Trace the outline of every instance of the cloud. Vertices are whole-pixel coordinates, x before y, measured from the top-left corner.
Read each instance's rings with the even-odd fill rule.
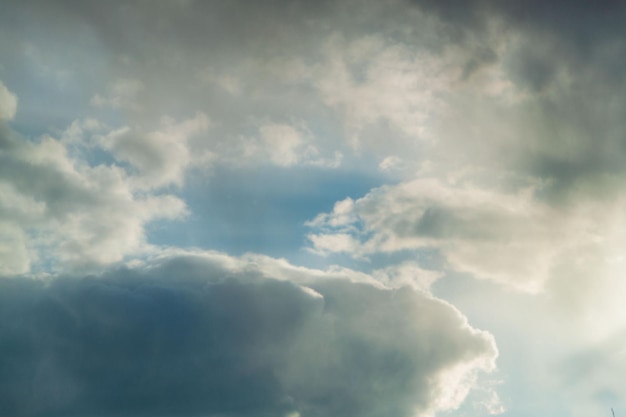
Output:
[[[358,152],[376,152],[381,149],[380,134],[388,137],[385,143],[395,151],[409,153],[420,151],[417,139],[423,139],[431,121],[442,109],[442,96],[461,73],[468,54],[459,49],[440,55],[436,46],[440,27],[421,12],[402,1],[390,1],[383,4],[360,0],[337,3],[325,2],[312,6],[300,1],[280,1],[252,7],[242,2],[192,2],[146,6],[141,3],[126,4],[114,2],[105,8],[95,5],[85,5],[78,9],[66,1],[59,0],[52,3],[30,2],[33,16],[39,16],[47,31],[70,37],[67,32],[83,34],[83,38],[90,41],[87,47],[38,37],[32,43],[44,45],[56,59],[68,53],[66,44],[72,44],[72,54],[82,59],[65,59],[75,64],[73,82],[88,93],[89,100],[76,104],[107,114],[111,111],[134,124],[157,119],[163,114],[187,114],[200,110],[215,120],[215,143],[227,153],[240,145],[238,138],[250,138],[269,125],[290,125],[300,131],[301,124],[290,122],[304,120],[313,134],[304,150],[317,149],[318,158],[298,158],[303,163],[334,168],[346,144]],[[97,59],[103,62],[101,78],[82,76],[97,70],[91,67]],[[18,16],[25,12],[15,5],[10,11]],[[268,158],[284,165],[288,159],[282,158]],[[206,24],[205,16],[212,16],[210,25]],[[366,28],[376,28],[374,35]],[[227,32],[237,36],[220,36]],[[17,29],[12,37],[22,33]]]
[[[315,139],[309,129],[280,123],[270,123],[259,126],[257,138],[243,138],[242,146],[243,151],[232,158],[232,164],[255,165],[268,161],[278,166],[291,167],[298,164],[320,166],[334,168],[339,166],[343,155],[337,150],[332,158],[320,156],[320,152],[314,144]]]
[[[432,285],[444,275],[441,271],[426,270],[419,266],[418,262],[412,262],[408,261],[399,264],[372,271],[372,275],[377,280],[389,287],[395,288],[405,286],[412,287],[424,291],[430,291]]]
[[[440,172],[459,169],[462,165],[489,167],[498,171],[507,170],[552,181],[549,193],[555,199],[579,199],[581,188],[590,193],[617,193],[624,173],[623,133],[626,127],[623,122],[626,103],[620,93],[626,81],[623,72],[615,70],[626,54],[626,43],[621,35],[621,20],[626,13],[624,6],[618,2],[602,2],[593,6],[583,1],[565,2],[550,2],[509,0],[497,2],[472,1],[443,3],[426,0],[417,0],[410,2],[419,10],[434,17],[442,24],[447,52],[463,44],[471,51],[465,54],[454,51],[458,63],[467,58],[465,76],[444,98],[445,110],[430,124],[429,135],[438,142],[429,158],[439,166]]]
[[[599,116],[613,110],[612,123],[622,121],[621,104],[607,105],[606,94],[619,101],[618,86],[625,82],[620,68],[626,50],[620,37],[624,8],[617,2],[603,2],[595,8],[583,2],[498,1],[436,2],[429,0],[375,2],[356,0],[309,5],[297,0],[271,2],[251,7],[243,2],[162,2],[148,7],[140,2],[112,2],[106,7],[90,4],[77,8],[70,2],[59,0],[51,2],[30,1],[28,13],[14,4],[5,18],[16,20],[24,13],[40,17],[46,33],[58,33],[60,41],[50,43],[50,54],[59,57],[69,53],[64,37],[77,32],[90,41],[85,48],[72,44],[72,54],[82,59],[65,59],[76,64],[75,76],[89,73],[89,52],[96,51],[106,71],[100,84],[92,79],[82,79],[89,98],[98,94],[105,103],[130,92],[143,112],[152,117],[201,110],[222,124],[218,135],[226,141],[250,135],[249,120],[270,120],[281,124],[280,117],[306,121],[309,126],[334,125],[328,136],[375,153],[393,144],[409,160],[420,158],[424,152],[417,138],[443,142],[442,133],[431,124],[452,124],[457,120],[453,146],[482,149],[481,141],[497,147],[506,145],[506,132],[486,129],[491,123],[511,129],[511,119],[499,120],[500,112],[489,111],[480,125],[473,117],[457,118],[483,105],[479,92],[516,97],[525,94],[532,98],[526,105],[512,109],[509,118],[525,117],[533,109],[546,120],[522,121],[515,125],[521,133],[508,154],[528,151],[526,146],[543,149],[547,143],[567,145],[566,138],[541,129],[551,122],[564,127],[597,108]],[[332,155],[337,147],[337,140],[324,142],[315,131],[317,149]],[[561,120],[556,110],[586,101]],[[568,91],[581,91],[576,99],[561,94]],[[474,141],[466,138],[479,125]],[[17,65],[22,61],[15,59],[6,65]],[[211,25],[206,25],[206,16],[211,16]],[[15,27],[16,36],[25,34]],[[237,36],[219,36],[228,32]]]
[[[140,129],[135,129],[128,127],[122,127],[98,138],[99,144],[106,150],[110,151],[118,161],[130,163],[137,172],[134,180],[139,188],[156,188],[174,184],[178,186],[183,186],[185,171],[192,166],[205,162],[211,157],[210,152],[192,152],[190,140],[198,135],[207,131],[210,125],[209,118],[205,114],[199,113],[192,118],[179,122],[169,118],[164,118],[159,129],[151,132],[144,132]]]
[[[177,219],[186,213],[185,203],[171,194],[153,194],[142,192],[134,185],[135,179],[121,164],[106,164],[89,156],[91,139],[102,126],[95,120],[75,121],[59,138],[46,135],[31,141],[4,125],[0,133],[0,232],[4,237],[0,255],[4,261],[0,273],[6,275],[25,273],[30,271],[49,272],[62,265],[67,268],[88,268],[121,261],[127,256],[143,252],[148,248],[144,228],[147,223],[157,219]],[[166,132],[168,140],[179,138],[171,132]]]
[[[247,155],[241,152],[242,141],[221,146],[208,131],[213,125],[206,114],[198,112],[192,117],[179,120],[163,116],[157,126],[150,129],[151,123],[112,127],[99,119],[91,118],[73,120],[67,128],[30,139],[4,124],[0,128],[0,212],[2,216],[0,227],[5,242],[0,253],[4,260],[1,275],[25,273],[30,271],[49,272],[59,268],[90,269],[117,262],[152,251],[146,232],[146,225],[156,220],[182,219],[188,212],[185,203],[173,193],[184,187],[187,173],[196,167],[206,173],[217,161],[230,166],[255,166],[268,162],[277,166],[290,167],[297,163],[327,168],[337,166],[342,158],[338,151],[333,158],[320,153],[313,143],[313,134],[303,127],[272,123],[261,124]]]
[[[435,116],[442,105],[437,96],[448,89],[454,80],[455,73],[446,70],[444,61],[422,51],[416,52],[398,42],[386,42],[382,37],[372,36],[360,38],[351,42],[338,35],[329,37],[323,48],[325,59],[313,74],[313,80],[325,104],[343,114],[351,144],[358,148],[366,130],[380,123],[387,123],[401,134],[416,139],[423,138],[423,133],[431,117]],[[368,145],[375,148],[375,142]]]
[[[454,408],[473,384],[472,369],[484,367],[485,349],[462,350],[483,336],[441,320],[463,317],[428,293],[469,281],[483,292],[492,282],[465,280],[467,274],[504,284],[492,293],[476,293],[462,306],[468,316],[483,307],[491,328],[504,328],[501,339],[538,341],[509,351],[527,356],[507,370],[507,387],[534,386],[514,391],[512,409],[528,402],[528,391],[554,402],[555,387],[538,380],[550,373],[545,356],[591,340],[599,344],[626,324],[622,306],[626,207],[623,195],[626,132],[624,6],[619,2],[515,0],[485,1],[386,0],[306,1],[127,1],[91,2],[26,0],[7,4],[0,18],[0,71],[8,89],[0,84],[0,251],[0,276],[93,270],[155,253],[147,229],[159,219],[180,219],[188,213],[182,195],[202,210],[179,230],[161,234],[181,244],[222,244],[242,251],[252,246],[278,252],[275,237],[290,232],[289,255],[296,253],[302,228],[290,226],[316,210],[326,211],[310,221],[309,249],[316,254],[349,254],[374,270],[367,274],[336,267],[320,272],[258,255],[184,257],[88,280],[58,279],[45,285],[30,280],[1,284],[5,293],[21,287],[13,305],[0,291],[0,315],[4,315],[0,348],[16,360],[0,368],[0,404],[12,404],[3,414],[106,414],[107,410],[87,410],[87,404],[114,404],[110,412],[134,415],[132,401],[110,386],[154,400],[150,414],[187,413],[245,414],[255,406],[267,415],[402,415]],[[279,339],[269,340],[253,329],[238,333],[249,347],[222,328],[212,343],[172,336],[175,330],[204,335],[200,323],[217,323],[212,292],[231,288],[215,277],[231,277],[235,290],[222,312],[243,330],[246,320]],[[619,369],[620,356],[599,348],[610,360],[587,366],[591,383],[572,390],[581,396],[619,396],[618,379],[589,369]],[[190,168],[208,168],[215,176],[207,189],[205,178],[186,188]],[[217,363],[215,349],[233,352],[213,374],[195,364]],[[173,277],[210,276],[208,285],[167,280],[165,270]],[[543,301],[550,306],[539,310],[530,302],[516,309],[509,303],[517,297]],[[439,271],[426,270],[424,251],[444,261]],[[318,258],[298,251],[299,260],[324,264],[346,256]],[[124,340],[158,347],[134,356]],[[483,396],[490,411],[502,410],[497,395]],[[424,360],[438,336],[446,348]],[[208,224],[205,241],[189,231]],[[382,262],[414,256],[414,260],[381,267]],[[127,361],[106,367],[116,351]],[[363,184],[391,184],[365,193]],[[306,188],[307,199],[284,194]],[[340,166],[336,178],[319,171]],[[557,414],[549,407],[525,414]],[[550,319],[550,331],[532,332]],[[250,400],[234,411],[234,398]],[[360,184],[343,179],[357,172]],[[150,291],[155,286],[165,294],[163,300]],[[403,318],[417,310],[415,324]],[[96,345],[107,343],[112,356]],[[555,339],[554,347],[540,344]]]
[[[581,230],[599,228],[607,242],[620,242],[607,232],[609,221],[599,224],[577,212],[578,205],[595,207],[587,212],[602,219],[602,204],[611,212],[619,203],[624,176],[624,75],[621,69],[626,50],[620,29],[625,7],[615,2],[602,2],[593,7],[583,2],[498,1],[434,2],[429,0],[374,2],[360,0],[309,5],[301,1],[278,1],[252,7],[241,2],[160,2],[149,7],[141,3],[80,6],[62,0],[11,6],[4,18],[11,22],[26,14],[40,20],[44,35],[29,34],[29,44],[47,53],[40,57],[47,66],[72,55],[74,84],[85,87],[87,100],[98,94],[111,105],[127,97],[142,110],[137,112],[124,105],[104,106],[118,117],[130,119],[127,130],[114,131],[103,143],[128,175],[131,170],[133,186],[145,190],[182,184],[185,168],[201,153],[213,163],[255,169],[266,162],[290,169],[303,164],[327,168],[358,165],[379,166],[387,176],[409,183],[427,167],[428,175],[445,183],[447,174],[482,167],[491,178],[509,175],[543,184],[534,197],[519,196],[516,186],[486,198],[489,202],[440,201],[437,196],[409,197],[423,217],[418,235],[412,236],[396,224],[367,224],[377,236],[372,241],[356,223],[348,230],[310,234],[314,249],[324,253],[345,251],[362,257],[380,250],[433,245],[445,251],[453,268],[537,290],[562,265],[558,253],[578,253],[572,248],[591,234]],[[172,130],[155,122],[164,114],[193,114],[199,110],[212,118],[210,135],[193,141],[183,131],[184,117],[172,123]],[[7,74],[31,74],[16,46],[25,29],[11,26],[2,45],[11,55],[6,61]],[[482,191],[482,183],[467,181],[468,190],[449,189],[461,199]],[[81,79],[81,74],[92,74],[92,62],[106,62],[106,75]],[[79,32],[86,45],[66,42]],[[374,217],[358,213],[359,218],[374,222]],[[557,225],[553,236],[542,229]],[[533,224],[529,231],[519,230],[521,224]],[[419,220],[407,212],[409,225]],[[510,208],[518,203],[530,211]]]
[[[428,13],[436,16],[450,26],[449,30],[471,35],[484,34],[492,20],[501,20],[510,30],[524,33],[537,32],[547,40],[557,40],[575,49],[562,52],[574,52],[582,54],[591,53],[590,46],[600,44],[620,37],[619,23],[626,10],[620,2],[603,1],[593,5],[581,0],[573,1],[558,0],[547,4],[539,0],[524,1],[520,0],[509,0],[498,2],[490,2],[481,0],[459,1],[445,3],[429,0],[412,0],[411,3]]]
[[[30,270],[31,262],[31,256],[27,244],[27,238],[23,230],[8,222],[0,222],[0,276],[5,276],[9,275],[26,273]]]
[[[449,266],[454,270],[468,272],[479,278],[488,278],[527,291],[539,291],[549,279],[564,276],[572,277],[572,268],[580,270],[582,275],[591,274],[593,269],[603,270],[608,256],[623,242],[624,234],[616,228],[623,220],[621,213],[624,203],[623,199],[601,202],[580,202],[577,208],[555,207],[538,198],[540,187],[528,186],[513,192],[495,188],[479,187],[470,182],[453,184],[433,179],[422,178],[392,186],[375,189],[362,198],[355,201],[350,199],[337,203],[332,212],[319,215],[307,224],[314,230],[309,236],[313,251],[324,254],[342,251],[358,257],[379,253],[436,248],[446,256]]]
[[[17,109],[17,97],[7,89],[5,85],[0,82],[0,122],[12,120],[15,116]]]
[[[36,37],[32,41],[57,59],[69,54],[67,44],[71,43],[74,68],[75,85],[82,85],[88,99],[76,106],[104,113],[113,110],[132,127],[142,124],[145,132],[157,131],[161,115],[205,113],[213,120],[208,148],[220,162],[232,163],[250,142],[265,146],[266,137],[261,132],[269,126],[289,126],[298,131],[299,145],[283,140],[280,155],[267,149],[253,153],[257,159],[292,167],[304,163],[333,168],[338,162],[334,155],[343,155],[342,164],[364,155],[383,161],[390,155],[397,155],[394,167],[418,166],[427,158],[443,171],[467,165],[504,166],[537,176],[555,178],[555,190],[571,189],[572,183],[591,172],[599,177],[608,172],[623,174],[622,136],[625,104],[619,94],[625,82],[620,67],[625,51],[618,24],[624,8],[608,3],[592,9],[582,2],[546,4],[539,2],[504,1],[493,3],[479,0],[441,4],[427,0],[374,2],[359,0],[308,5],[301,1],[278,1],[252,7],[241,2],[186,2],[154,5],[111,3],[106,8],[87,4],[78,9],[66,1],[30,2],[30,15],[39,16],[46,33],[58,33],[58,40]],[[14,72],[29,73],[23,59],[11,59],[7,65]],[[83,34],[87,47],[65,41],[68,32]],[[95,61],[105,63],[102,77],[87,78]],[[21,6],[14,5],[6,16],[21,15]],[[416,170],[402,168],[401,177],[410,178]],[[104,107],[87,106],[97,96]],[[10,36],[27,35],[18,28]]]
[[[104,96],[97,94],[93,96],[90,103],[96,107],[124,108],[134,110],[139,110],[136,100],[139,93],[144,89],[144,85],[140,80],[134,79],[118,79],[109,86],[108,95]]]
[[[125,415],[181,416],[204,415],[243,416],[285,415],[296,412],[303,416],[397,416],[432,415],[435,411],[455,408],[474,384],[477,372],[493,370],[496,351],[492,336],[470,327],[461,313],[448,304],[427,294],[405,287],[392,290],[338,278],[318,271],[316,280],[294,271],[300,283],[273,279],[266,268],[272,261],[267,257],[264,267],[216,253],[168,255],[134,268],[110,270],[102,275],[83,278],[59,277],[45,281],[26,278],[0,280],[0,408],[5,414],[25,416],[74,415],[120,416]]]

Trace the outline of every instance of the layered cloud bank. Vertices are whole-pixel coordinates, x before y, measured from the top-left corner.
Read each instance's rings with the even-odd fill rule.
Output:
[[[269,260],[254,262],[213,253],[167,256],[147,266],[116,269],[97,276],[81,278],[58,277],[52,281],[22,279],[0,280],[0,410],[4,415],[35,416],[149,416],[185,416],[208,415],[235,416],[426,416],[458,406],[473,385],[478,372],[493,370],[497,352],[491,335],[470,327],[462,314],[446,302],[410,288],[390,289],[319,271],[307,271]],[[268,265],[289,275],[291,280],[272,278]]]

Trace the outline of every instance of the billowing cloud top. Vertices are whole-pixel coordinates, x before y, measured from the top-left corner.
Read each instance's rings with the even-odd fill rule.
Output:
[[[455,407],[473,382],[477,371],[493,369],[496,352],[492,336],[469,327],[465,318],[452,306],[421,291],[406,288],[392,290],[330,276],[311,280],[302,272],[292,277],[299,282],[272,279],[257,264],[210,254],[165,257],[151,266],[117,269],[96,277],[78,278],[57,278],[51,282],[26,279],[0,281],[0,409],[4,415],[43,416],[61,415],[154,416],[209,415],[264,416],[269,415],[347,416],[428,415],[436,411]]]

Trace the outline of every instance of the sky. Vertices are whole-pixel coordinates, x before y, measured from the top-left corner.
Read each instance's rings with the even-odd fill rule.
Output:
[[[0,415],[23,417],[569,417],[626,415],[626,279],[626,73],[626,5],[621,1],[543,0],[260,0],[130,0],[126,1],[8,0],[0,3]]]

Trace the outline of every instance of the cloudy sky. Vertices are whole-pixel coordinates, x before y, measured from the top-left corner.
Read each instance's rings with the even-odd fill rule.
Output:
[[[22,417],[423,417],[534,416],[575,417],[626,415],[626,174],[626,5],[619,1],[467,0],[264,0],[133,0],[127,1],[11,0],[0,3],[0,415]]]

